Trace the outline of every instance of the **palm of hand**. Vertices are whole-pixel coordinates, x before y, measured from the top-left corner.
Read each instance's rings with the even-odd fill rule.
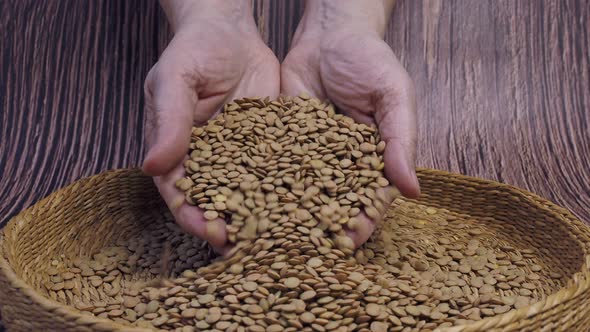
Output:
[[[399,62],[388,45],[380,39],[372,35],[352,33],[346,34],[340,33],[336,36],[323,37],[321,46],[314,40],[304,40],[291,50],[282,65],[281,80],[283,92],[293,94],[304,92],[312,93],[319,98],[327,98],[335,104],[341,112],[362,122],[375,124],[380,117],[378,105],[381,95],[388,93],[392,93],[397,96],[403,96],[412,86],[411,80],[405,70]],[[393,76],[394,85],[390,84],[391,78],[384,75]]]
[[[177,33],[156,64],[149,73],[146,82],[146,94],[148,102],[157,102],[158,98],[153,98],[153,90],[170,83],[169,79],[184,83],[193,96],[194,105],[193,110],[193,123],[202,124],[214,116],[227,101],[244,96],[248,96],[264,94],[278,94],[278,62],[271,50],[267,48],[261,40],[256,38],[248,39],[240,38],[234,33],[223,26],[212,23],[208,27],[214,31],[187,28]],[[153,105],[156,111],[166,106]],[[161,98],[162,102],[169,101]]]

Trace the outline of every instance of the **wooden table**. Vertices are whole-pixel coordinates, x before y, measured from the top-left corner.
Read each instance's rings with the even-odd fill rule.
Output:
[[[400,0],[387,33],[387,40],[415,80],[418,92],[420,135],[418,165],[447,170],[508,183],[527,189],[570,209],[583,220],[590,221],[590,6],[586,0],[522,1]],[[142,139],[144,124],[142,89],[144,77],[168,41],[169,33],[164,16],[155,1],[64,1],[1,0],[0,5],[0,192],[0,224],[24,208],[72,181],[109,169],[140,165],[145,147]],[[256,1],[254,11],[258,22],[263,25],[263,36],[281,60],[286,53],[290,39],[302,11],[302,1]]]

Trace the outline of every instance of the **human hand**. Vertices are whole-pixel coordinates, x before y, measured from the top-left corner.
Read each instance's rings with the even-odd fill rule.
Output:
[[[417,131],[415,98],[412,81],[389,47],[383,40],[385,25],[392,7],[392,1],[366,1],[346,0],[328,1],[307,1],[304,16],[294,36],[291,49],[281,67],[281,92],[287,95],[296,95],[306,92],[322,99],[326,98],[336,105],[338,110],[360,122],[377,125],[381,137],[386,143],[384,159],[386,177],[407,197],[416,198],[419,194],[419,185],[414,167]],[[357,247],[366,241],[374,230],[376,220],[370,220],[365,213],[358,228],[347,232]],[[389,204],[394,196],[388,195]]]
[[[207,0],[186,1],[182,0],[162,0],[161,4],[174,31],[174,36],[158,61],[149,72],[145,81],[145,94],[147,118],[146,138],[149,149],[143,163],[143,172],[154,177],[154,181],[167,205],[181,228],[190,233],[209,242],[218,252],[224,252],[227,239],[224,220],[206,221],[202,210],[186,203],[184,193],[176,188],[175,182],[185,176],[183,163],[186,158],[193,125],[203,125],[218,112],[225,103],[244,96],[265,96],[276,97],[279,93],[280,82],[278,61],[272,52],[259,37],[253,17],[249,0],[222,2]]]

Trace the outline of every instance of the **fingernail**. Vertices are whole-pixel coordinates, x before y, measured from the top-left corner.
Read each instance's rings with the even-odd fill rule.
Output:
[[[360,222],[359,222],[358,218],[354,217],[351,217],[349,221],[347,223],[348,228],[352,231],[356,231],[358,228]]]
[[[417,176],[416,171],[413,167],[411,170],[412,178],[412,182],[413,182],[415,187],[417,191],[417,196],[421,195],[420,194],[420,184]]]
[[[176,211],[179,207],[183,205],[185,201],[185,196],[183,195],[179,195],[174,199],[171,204],[170,209],[172,212]]]
[[[212,246],[219,247],[223,246],[225,243],[224,234],[225,226],[225,222],[220,219],[215,219],[217,220],[206,221],[205,228],[205,233],[206,239]]]

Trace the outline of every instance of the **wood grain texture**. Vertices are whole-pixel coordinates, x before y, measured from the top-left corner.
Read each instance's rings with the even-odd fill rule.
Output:
[[[582,0],[522,1],[399,0],[385,38],[414,79],[417,91],[421,132],[417,165],[442,169],[513,184],[536,193],[570,209],[583,220],[590,221],[590,52],[590,2]],[[39,199],[77,179],[109,169],[140,165],[144,151],[142,136],[144,123],[142,87],[145,75],[165,47],[170,35],[164,16],[155,1],[0,0],[0,200],[0,224]],[[292,35],[303,10],[303,1],[273,1],[255,0],[253,11],[264,39],[282,61],[287,52]]]

